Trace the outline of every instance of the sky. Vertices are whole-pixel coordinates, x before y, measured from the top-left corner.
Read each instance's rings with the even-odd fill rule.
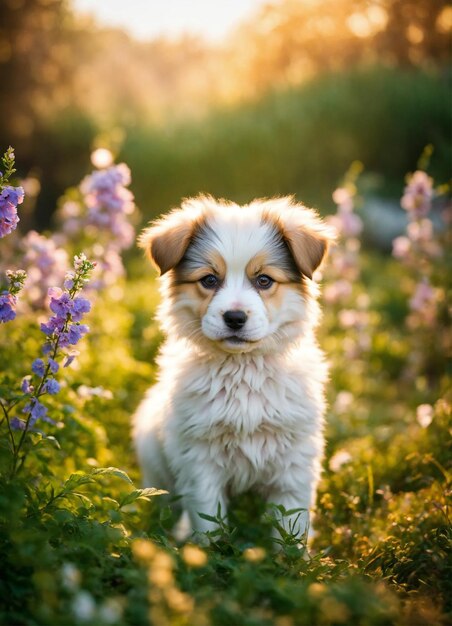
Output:
[[[226,35],[240,22],[251,15],[258,6],[263,4],[265,0],[73,0],[73,6],[77,12],[89,13],[94,15],[101,24],[111,26],[121,27],[135,37],[141,39],[149,39],[161,36],[176,38],[185,33],[194,33],[212,41],[218,41]]]

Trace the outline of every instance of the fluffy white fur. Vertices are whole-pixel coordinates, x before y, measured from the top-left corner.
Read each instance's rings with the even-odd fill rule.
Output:
[[[269,501],[289,509],[301,508],[306,511],[280,521],[301,536],[308,526],[308,511],[313,503],[320,473],[323,448],[324,385],[327,374],[326,364],[313,332],[318,320],[317,288],[310,277],[324,256],[331,235],[313,212],[287,198],[254,202],[244,207],[200,197],[189,201],[143,232],[141,243],[163,274],[161,280],[162,303],[157,314],[167,337],[158,357],[159,377],[136,412],[133,435],[145,485],[167,489],[172,494],[182,496],[183,508],[188,512],[193,530],[204,531],[212,529],[212,523],[201,518],[197,513],[216,514],[218,506],[226,513],[229,496],[252,488],[258,490]],[[275,296],[258,289],[250,272],[250,261],[262,258],[268,276],[276,267]],[[204,268],[221,279],[213,294],[190,279]],[[232,310],[245,310],[248,318],[243,328],[233,331],[225,324],[223,313]]]

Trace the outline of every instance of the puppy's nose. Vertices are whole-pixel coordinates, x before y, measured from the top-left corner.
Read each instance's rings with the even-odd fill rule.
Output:
[[[243,327],[247,320],[247,316],[245,312],[240,310],[229,310],[224,313],[223,317],[225,322],[228,327],[234,330],[239,329]]]

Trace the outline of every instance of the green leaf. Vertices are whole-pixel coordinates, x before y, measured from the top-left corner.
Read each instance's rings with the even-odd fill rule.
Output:
[[[132,485],[133,485],[133,482],[128,475],[124,471],[114,467],[108,467],[106,468],[99,468],[92,470],[91,475],[94,476],[113,476],[119,478]]]
[[[199,517],[200,517],[205,520],[212,522],[217,523],[219,522],[218,518],[202,513],[198,512]]]
[[[89,484],[95,482],[95,480],[91,474],[87,474],[84,472],[79,471],[72,474],[65,482],[63,486],[63,493],[66,493],[75,489],[75,488],[85,484]]]
[[[103,496],[102,498],[102,502],[106,504],[111,508],[116,509],[120,506],[117,500],[114,499],[108,496]]]
[[[121,500],[120,504],[120,508],[127,505],[132,503],[137,500],[147,500],[149,501],[152,497],[160,495],[167,494],[167,491],[161,490],[154,488],[145,488],[143,489],[136,489],[128,494]]]
[[[79,492],[74,491],[67,495],[78,497],[76,498],[78,498],[87,504],[91,507],[93,506],[93,504],[90,499],[86,495]]]
[[[36,447],[40,445],[49,444],[50,444],[59,450],[61,449],[60,443],[58,441],[55,437],[50,435],[48,436],[43,433],[41,433],[41,438],[33,445]]]

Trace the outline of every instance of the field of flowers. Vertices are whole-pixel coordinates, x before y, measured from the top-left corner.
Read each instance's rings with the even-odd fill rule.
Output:
[[[155,278],[140,257],[131,251],[139,224],[127,165],[111,163],[108,153],[99,151],[93,162],[100,166],[60,200],[53,232],[17,234],[26,185],[14,180],[14,154],[11,148],[3,156],[0,183],[0,599],[0,623],[32,625],[213,625],[277,626],[354,624],[365,625],[446,625],[452,614],[449,509],[451,459],[451,397],[447,374],[447,350],[450,345],[447,281],[447,231],[452,217],[446,187],[428,176],[428,153],[421,159],[419,169],[400,183],[402,207],[408,216],[406,232],[394,240],[392,257],[362,249],[358,164],[353,164],[341,185],[333,193],[337,211],[328,218],[341,235],[322,277],[324,318],[319,339],[331,362],[326,454],[309,557],[301,555],[294,538],[281,531],[280,545],[275,551],[269,532],[274,519],[252,493],[234,501],[228,526],[220,519],[220,531],[209,534],[206,547],[179,543],[172,534],[171,510],[159,504],[159,485],[143,490],[129,436],[131,414],[155,375],[154,359],[162,336],[152,319],[158,297]]]

